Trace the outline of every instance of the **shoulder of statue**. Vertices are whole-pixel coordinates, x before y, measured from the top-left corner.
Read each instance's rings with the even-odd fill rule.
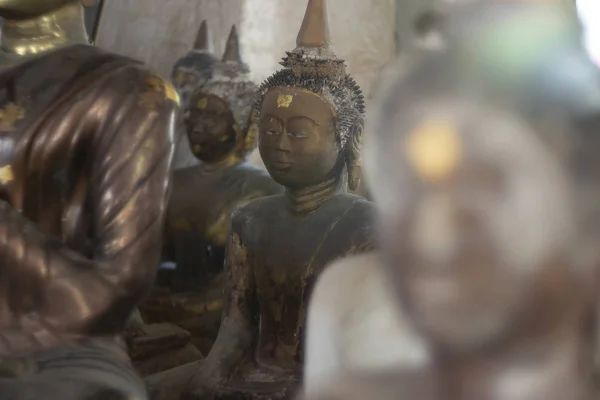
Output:
[[[237,207],[233,210],[231,219],[232,223],[232,229],[239,231],[245,228],[254,228],[267,215],[271,215],[280,205],[281,201],[280,196],[275,195],[273,196],[261,197],[247,201]]]
[[[244,190],[249,193],[256,193],[256,197],[261,196],[268,196],[283,193],[284,188],[273,180],[266,170],[246,163],[244,163],[238,167],[240,170],[240,176],[245,181]]]
[[[160,103],[161,101],[167,103],[178,106],[180,105],[180,98],[175,88],[169,81],[142,64],[135,65],[137,66],[132,65],[130,68],[132,78],[136,80],[137,84],[141,86],[140,95],[143,101],[146,96],[150,103],[155,102]]]
[[[346,202],[346,205],[339,207],[345,210],[344,220],[347,223],[356,224],[365,227],[374,227],[377,211],[375,204],[363,198],[363,197],[351,194],[344,194],[340,200],[342,204]]]

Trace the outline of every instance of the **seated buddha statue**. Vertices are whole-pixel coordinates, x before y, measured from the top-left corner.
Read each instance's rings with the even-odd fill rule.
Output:
[[[408,400],[475,400],[592,399],[590,329],[594,314],[597,257],[590,257],[589,234],[580,226],[590,215],[581,213],[582,190],[575,178],[586,170],[570,168],[566,156],[575,143],[573,124],[597,96],[600,88],[594,68],[580,45],[576,26],[551,4],[506,2],[500,0],[471,5],[448,18],[448,48],[439,54],[418,54],[409,68],[399,59],[388,77],[388,86],[379,97],[365,156],[367,173],[379,211],[381,252],[341,260],[327,269],[316,285],[308,314],[304,399],[392,399],[402,392]],[[517,62],[504,58],[523,46],[522,36],[513,34],[521,29],[530,31],[528,46]]]
[[[85,32],[82,3],[78,0],[0,0],[1,32],[0,49],[0,228],[0,397],[4,399],[146,399],[146,389],[133,370],[120,335],[135,308],[153,283],[159,261],[164,211],[166,207],[175,137],[174,128],[178,97],[173,87],[139,62],[89,45]]]
[[[147,382],[158,398],[177,392],[176,386],[189,384],[184,391],[187,396],[202,398],[207,395],[220,399],[284,399],[290,395],[301,378],[306,310],[315,280],[331,261],[374,249],[373,204],[346,191],[356,188],[360,174],[360,148],[363,130],[364,100],[358,85],[346,72],[343,60],[337,58],[330,47],[325,0],[310,0],[297,40],[297,46],[282,63],[284,68],[266,80],[259,90],[258,115],[260,154],[270,175],[287,189],[284,194],[262,198],[248,203],[234,211],[227,245],[225,266],[226,278],[222,321],[217,339],[206,359],[148,378]]]
[[[248,164],[247,156],[255,148],[258,136],[254,110],[254,103],[258,87],[250,80],[248,67],[241,59],[236,29],[233,25],[222,60],[206,66],[207,70],[201,70],[202,80],[198,81],[189,102],[184,118],[187,135],[194,156],[200,160],[201,164],[174,171],[173,190],[167,212],[165,246],[167,253],[163,257],[175,262],[177,266],[175,274],[176,284],[184,289],[198,287],[190,284],[204,284],[223,269],[224,249],[227,239],[232,211],[242,203],[262,197],[281,193],[284,189],[273,180],[265,170]]]
[[[174,64],[171,75],[171,79],[181,99],[181,107],[184,114],[187,107],[190,96],[200,82],[204,81],[209,78],[204,74],[210,70],[210,66],[219,60],[213,55],[213,45],[211,33],[206,20],[203,20],[197,33],[192,49]],[[192,153],[187,139],[185,134],[181,131],[174,158],[174,169],[184,168],[188,166],[196,165],[200,162]],[[183,125],[180,124],[183,132]]]

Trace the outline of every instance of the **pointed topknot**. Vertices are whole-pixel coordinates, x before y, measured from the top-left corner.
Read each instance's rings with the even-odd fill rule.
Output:
[[[296,42],[297,46],[306,47],[321,47],[330,44],[330,37],[327,14],[326,0],[309,0],[304,18]]]
[[[210,32],[208,29],[207,21],[203,20],[201,25],[198,31],[196,39],[194,45],[194,50],[212,52],[213,48],[212,49],[212,44]]]
[[[222,61],[227,62],[233,62],[240,63],[242,62],[239,45],[239,41],[237,32],[236,25],[233,25],[230,32],[226,45],[225,51],[223,56]]]

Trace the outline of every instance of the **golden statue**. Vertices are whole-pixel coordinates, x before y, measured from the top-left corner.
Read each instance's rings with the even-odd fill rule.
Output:
[[[83,9],[80,0],[0,0],[0,15],[3,19],[0,49],[0,250],[2,283],[0,287],[0,397],[14,399],[38,398],[51,399],[82,398],[145,399],[145,388],[133,371],[120,336],[132,312],[153,283],[160,255],[164,211],[166,207],[175,137],[174,126],[178,97],[173,87],[138,62],[88,45],[83,22]]]
[[[213,395],[217,398],[278,399],[288,397],[300,380],[303,360],[304,323],[307,303],[315,281],[328,263],[352,254],[357,254],[374,249],[373,205],[364,199],[346,192],[358,185],[361,164],[359,152],[363,133],[364,99],[358,86],[345,70],[344,63],[331,50],[325,0],[310,0],[297,41],[297,47],[282,63],[284,68],[271,77],[260,87],[258,104],[259,149],[266,168],[274,180],[287,188],[285,194],[255,200],[235,211],[232,219],[225,260],[226,282],[223,316],[218,337],[206,359],[148,378],[147,382],[158,398],[169,398],[191,381],[191,385],[183,390],[191,396]]]

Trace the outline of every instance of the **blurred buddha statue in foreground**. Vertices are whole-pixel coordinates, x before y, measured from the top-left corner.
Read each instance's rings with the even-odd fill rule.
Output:
[[[224,250],[229,230],[231,213],[239,205],[250,200],[283,192],[283,188],[272,180],[266,171],[250,165],[246,161],[248,155],[256,146],[258,131],[253,110],[258,87],[250,80],[248,67],[241,60],[236,29],[233,25],[223,59],[206,66],[206,70],[201,71],[202,80],[198,81],[191,97],[184,117],[187,134],[192,152],[203,163],[176,171],[174,176],[173,193],[168,207],[166,249],[165,257],[176,262],[179,285],[185,283],[188,289],[192,283],[205,283],[222,270],[224,259]]]
[[[345,70],[344,62],[335,56],[330,46],[325,0],[310,0],[297,41],[297,47],[282,63],[285,68],[268,78],[259,91],[259,149],[266,167],[275,181],[286,187],[286,193],[253,201],[238,209],[233,216],[228,242],[225,266],[227,275],[223,315],[219,335],[208,357],[201,362],[149,379],[150,386],[159,386],[192,380],[188,391],[198,398],[211,393],[215,398],[278,399],[287,397],[300,378],[303,361],[304,322],[307,304],[314,282],[328,263],[348,255],[365,252],[373,248],[373,205],[362,198],[347,193],[348,185],[356,189],[360,174],[360,150],[363,130],[364,102],[360,89]]]
[[[379,100],[367,148],[367,172],[380,213],[382,253],[346,259],[330,267],[316,285],[308,318],[305,394],[309,399],[392,399],[402,392],[406,398],[421,400],[474,400],[591,399],[591,333],[596,287],[595,257],[588,257],[587,232],[580,225],[579,186],[567,161],[573,138],[573,122],[598,102],[598,77],[579,42],[577,26],[551,4],[489,1],[459,9],[448,19],[448,48],[442,53],[417,55],[409,68],[401,61],[388,76],[388,86]]]
[[[0,15],[3,19],[0,48],[0,224],[0,397],[8,399],[50,399],[83,398],[142,399],[146,396],[144,387],[131,368],[120,335],[133,310],[153,283],[160,255],[161,237],[174,145],[174,125],[178,97],[173,87],[138,62],[88,45],[83,22],[83,9],[80,0],[0,0]]]

